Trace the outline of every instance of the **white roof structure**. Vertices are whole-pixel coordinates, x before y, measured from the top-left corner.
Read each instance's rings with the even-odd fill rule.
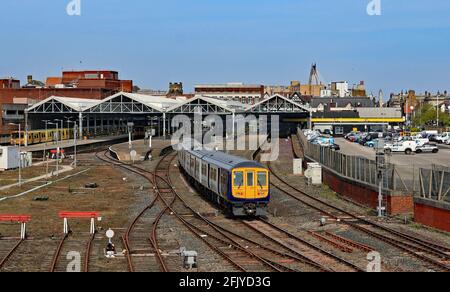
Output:
[[[84,111],[94,113],[162,113],[167,109],[182,103],[181,101],[164,97],[120,92],[103,100],[99,101]]]
[[[91,106],[98,102],[98,100],[66,97],[52,96],[34,105],[26,110],[27,112],[36,113],[65,113],[82,112]]]
[[[193,114],[197,113],[208,114],[223,114],[248,113],[302,113],[310,111],[308,107],[290,100],[280,95],[275,95],[252,106],[232,100],[225,100],[199,95],[187,100],[183,97],[173,99],[160,96],[156,96],[121,92],[104,99],[99,100],[52,96],[30,107],[26,112],[39,114],[54,113],[70,113],[115,114]]]
[[[185,101],[166,110],[167,113],[182,114],[192,114],[196,113],[209,114],[231,114],[236,112],[243,111],[247,108],[245,105],[238,102],[217,99],[200,95],[198,95],[193,98]]]
[[[276,94],[267,99],[260,102],[247,109],[246,112],[261,113],[301,113],[308,112],[311,110],[306,106],[300,104],[278,94]]]

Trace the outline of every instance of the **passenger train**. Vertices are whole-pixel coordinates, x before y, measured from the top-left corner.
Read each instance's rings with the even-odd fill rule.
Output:
[[[259,163],[230,155],[218,151],[194,150],[181,150],[178,154],[179,165],[182,171],[194,186],[211,201],[227,209],[229,213],[237,217],[260,217],[266,215],[268,206],[270,200],[269,177],[269,171]]]
[[[66,128],[62,129],[32,130],[27,132],[23,131],[20,132],[16,131],[12,132],[10,139],[10,145],[19,145],[19,143],[23,146],[27,144],[28,145],[53,142],[57,140],[61,141],[69,140],[74,138],[74,130],[71,128]],[[83,130],[83,137],[90,137],[114,135],[119,135],[128,133],[126,127],[119,128],[97,127],[90,127],[89,131]],[[133,128],[133,139],[137,139],[145,137],[146,132],[151,130],[151,127],[137,126]]]
[[[56,136],[60,140],[67,140],[73,138],[73,129],[50,129],[46,130],[34,130],[26,132],[25,131],[17,132],[19,131],[12,132],[11,139],[11,145],[19,145],[19,142],[23,146],[27,144],[30,145],[42,143],[46,143],[56,141]]]

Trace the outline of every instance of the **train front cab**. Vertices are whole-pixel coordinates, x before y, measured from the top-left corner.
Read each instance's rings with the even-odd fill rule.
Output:
[[[232,194],[234,203],[233,210],[233,214],[236,216],[265,216],[269,199],[269,177],[268,170],[260,168],[239,168],[233,170],[232,177]]]

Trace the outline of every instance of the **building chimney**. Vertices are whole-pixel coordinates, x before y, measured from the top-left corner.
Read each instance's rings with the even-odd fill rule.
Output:
[[[32,75],[28,75],[27,78],[27,83],[30,84],[31,84],[33,80],[33,76]]]

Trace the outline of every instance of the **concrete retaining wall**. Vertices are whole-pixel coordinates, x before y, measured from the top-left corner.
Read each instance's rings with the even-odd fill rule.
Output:
[[[421,198],[415,198],[414,203],[415,221],[418,223],[445,231],[450,232],[450,204],[443,202],[439,202]]]

